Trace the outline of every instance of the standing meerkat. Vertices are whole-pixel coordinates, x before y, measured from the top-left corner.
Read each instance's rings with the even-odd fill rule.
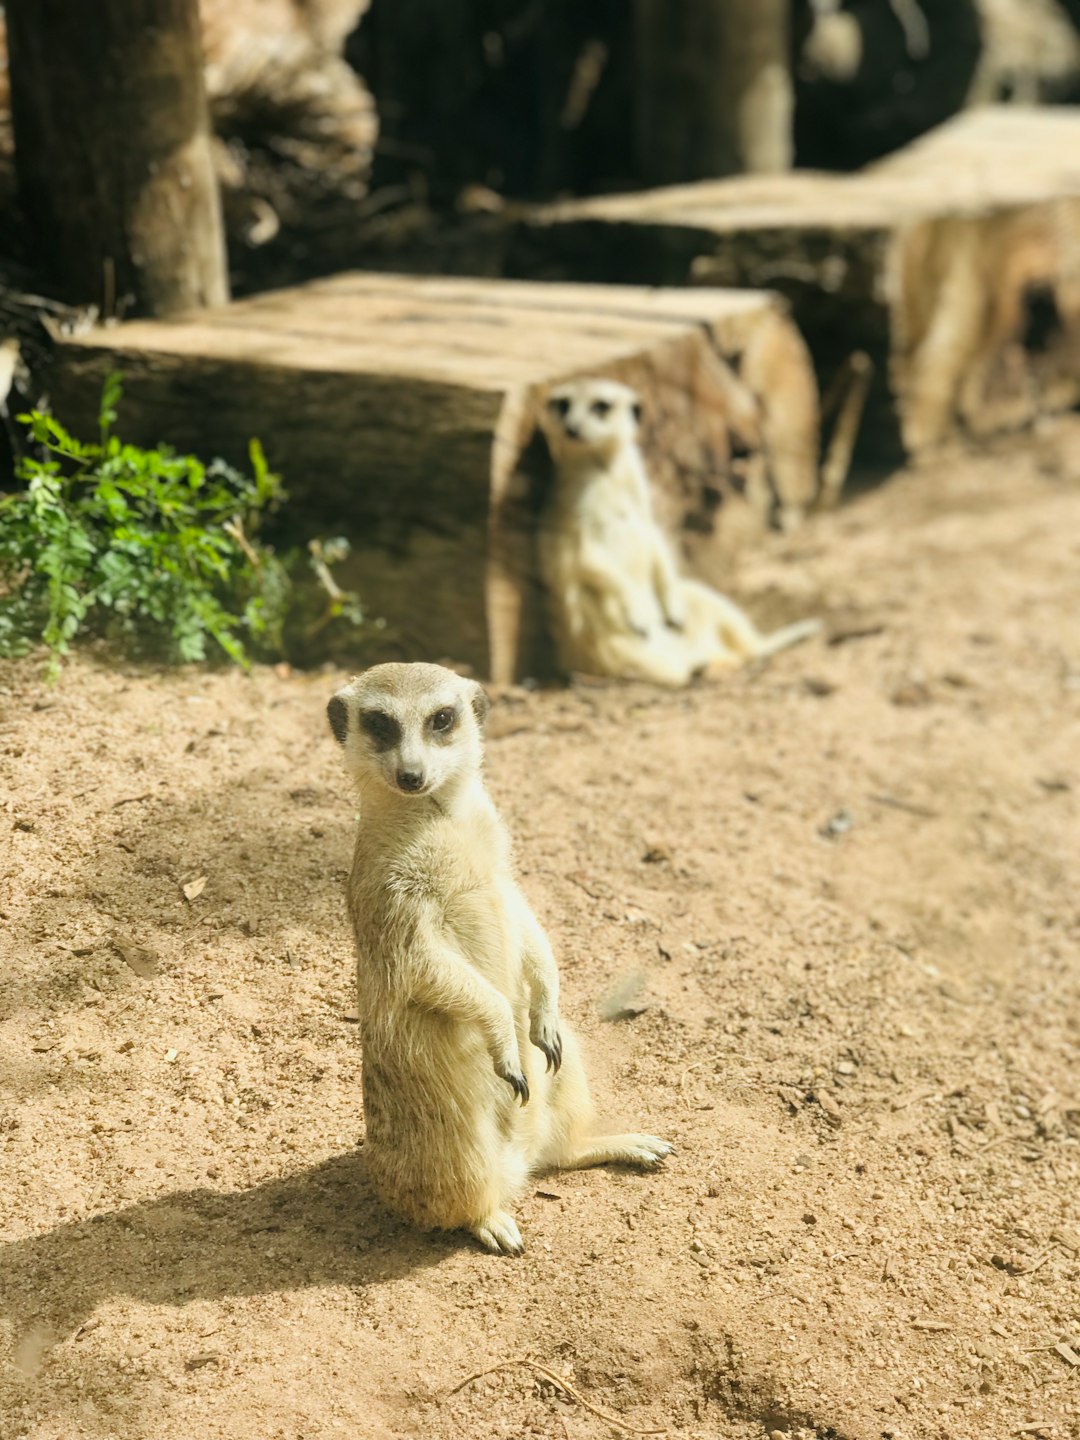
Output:
[[[704,583],[680,576],[671,547],[653,517],[649,486],[637,440],[642,407],[635,391],[606,379],[586,379],[559,386],[549,395],[542,419],[556,474],[553,494],[541,521],[539,539],[540,564],[559,661],[566,669],[682,687],[698,674],[709,673],[773,654],[820,631],[819,620],[802,621],[765,636],[736,604]]]
[[[575,1038],[558,1016],[558,971],[547,939],[515,880],[509,838],[482,781],[482,725],[489,703],[480,685],[438,665],[383,663],[363,672],[329,700],[328,719],[360,798],[360,822],[347,892],[357,949],[367,1161],[378,1193],[388,1206],[424,1229],[467,1229],[492,1252],[518,1255],[524,1246],[509,1208],[533,1172],[546,1167],[578,1168],[612,1162],[652,1167],[671,1152],[668,1143],[643,1133],[597,1136],[586,1078]]]

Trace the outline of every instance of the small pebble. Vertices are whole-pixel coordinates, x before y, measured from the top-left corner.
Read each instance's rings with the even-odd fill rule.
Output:
[[[841,809],[820,827],[819,833],[826,838],[836,838],[850,831],[855,823],[852,813],[846,809]]]

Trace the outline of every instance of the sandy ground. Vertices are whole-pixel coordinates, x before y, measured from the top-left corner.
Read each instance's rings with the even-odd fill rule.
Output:
[[[711,1440],[1000,1440],[1012,1434],[1080,1437],[1080,475],[1074,434],[905,476],[745,561],[738,591],[758,614],[823,612],[835,643],[813,642],[762,670],[676,696],[620,687],[499,696],[490,720],[489,783],[515,835],[523,882],[561,957],[566,1013],[583,1035],[602,1108],[676,1142],[677,1153],[660,1174],[600,1171],[541,1177],[519,1207],[528,1253],[518,1261],[483,1254],[465,1236],[418,1236],[377,1210],[364,1176],[358,1039],[342,893],[354,820],[322,711],[339,675],[150,673],[79,660],[52,691],[29,661],[0,670],[0,1436],[52,1440],[544,1437],[567,1440],[656,1431]],[[526,1357],[565,1378],[607,1421],[521,1363]],[[614,986],[626,1014],[601,1017]]]

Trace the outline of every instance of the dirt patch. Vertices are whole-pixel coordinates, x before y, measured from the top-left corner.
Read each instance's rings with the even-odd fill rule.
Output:
[[[1012,1434],[1080,1435],[1080,904],[1080,489],[1062,431],[1037,463],[1022,450],[910,474],[744,562],[738,586],[760,616],[819,609],[840,644],[813,642],[758,671],[672,697],[630,686],[498,698],[487,752],[491,787],[515,836],[523,881],[560,956],[566,1013],[582,1033],[603,1110],[677,1143],[665,1173],[585,1172],[539,1179],[518,1211],[529,1251],[520,1262],[483,1255],[464,1237],[414,1235],[377,1210],[364,1177],[359,1053],[342,893],[354,818],[322,710],[339,677],[113,671],[81,659],[48,691],[29,662],[0,670],[0,1156],[0,1433],[12,1440],[317,1437],[604,1437],[616,1432],[536,1372],[517,1365],[454,1387],[500,1361],[532,1356],[625,1426],[731,1440],[994,1440]]]

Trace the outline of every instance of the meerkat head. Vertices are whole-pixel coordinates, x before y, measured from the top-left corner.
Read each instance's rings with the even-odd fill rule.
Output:
[[[594,459],[606,465],[622,447],[636,443],[642,408],[640,398],[632,389],[618,382],[605,379],[585,379],[560,385],[551,391],[546,402],[541,422],[556,465],[577,459]]]
[[[342,747],[347,773],[359,783],[373,777],[397,795],[412,797],[434,795],[449,783],[478,772],[482,757],[482,725],[490,703],[480,685],[441,666],[422,663],[377,665],[360,674],[330,699],[327,710],[331,732]]]

